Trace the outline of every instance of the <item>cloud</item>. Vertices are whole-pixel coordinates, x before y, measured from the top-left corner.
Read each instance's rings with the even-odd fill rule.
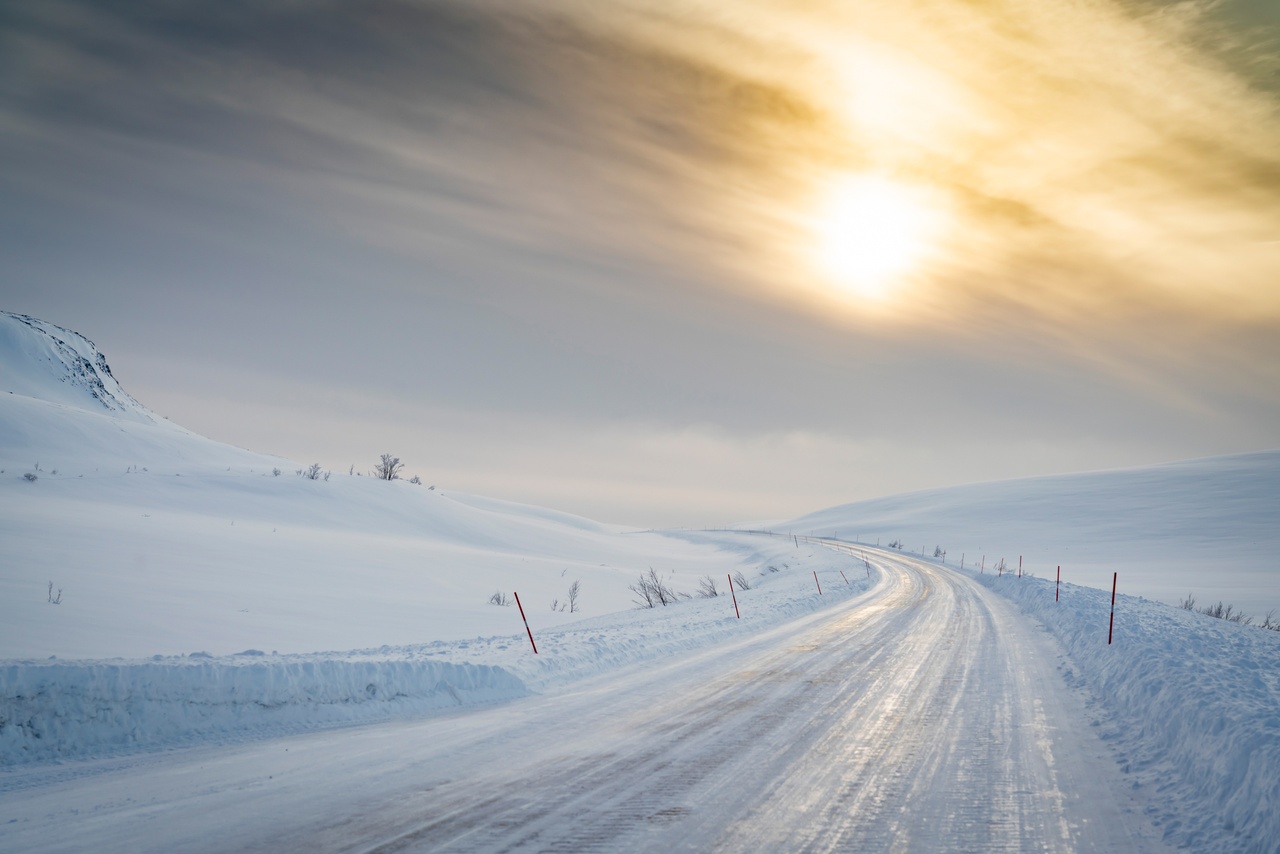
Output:
[[[484,467],[485,449],[507,442],[475,426],[490,420],[526,425],[525,454],[557,459],[560,483],[593,479],[606,454],[586,438],[619,431],[613,446],[646,463],[615,472],[615,485],[662,472],[645,501],[661,507],[694,481],[695,459],[772,456],[796,465],[823,465],[778,437],[827,436],[832,454],[853,470],[894,468],[871,458],[916,456],[938,482],[1003,473],[1001,447],[1027,447],[1022,464],[1082,461],[1242,450],[1280,441],[1280,160],[1276,86],[1269,84],[1267,36],[1243,25],[1244,6],[1105,2],[692,2],[264,2],[107,4],[54,0],[0,9],[0,272],[14,306],[125,344],[121,359],[156,402],[184,399],[184,377],[214,364],[207,393],[255,409],[279,398],[320,429],[346,431],[300,390],[322,382],[338,400],[402,395],[429,408],[396,412],[406,436],[428,411],[453,420],[442,436],[466,450],[454,473],[480,491],[520,477],[526,501],[545,470],[512,460],[504,475]],[[816,220],[826,188],[863,173],[912,186],[939,208],[936,243],[880,306],[849,298],[815,264]],[[230,438],[246,418],[186,404],[190,426]],[[266,420],[276,432],[241,438],[283,453],[292,433],[283,414]],[[742,485],[729,462],[698,480],[708,500],[717,480]],[[535,426],[554,411],[555,429]]]

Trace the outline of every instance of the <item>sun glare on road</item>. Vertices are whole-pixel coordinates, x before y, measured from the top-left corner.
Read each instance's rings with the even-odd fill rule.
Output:
[[[823,195],[815,225],[817,264],[835,287],[845,294],[866,301],[880,302],[889,299],[902,281],[930,252],[941,225],[942,213],[924,189],[877,175],[849,175],[832,182]]]

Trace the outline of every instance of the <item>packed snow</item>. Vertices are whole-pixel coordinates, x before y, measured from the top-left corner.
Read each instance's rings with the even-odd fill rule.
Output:
[[[210,441],[156,416],[122,390],[94,345],[78,334],[29,317],[0,313],[0,535],[6,554],[0,599],[0,790],[21,791],[45,779],[24,769],[191,745],[229,745],[277,735],[378,721],[428,719],[446,710],[489,709],[562,694],[585,680],[706,653],[854,603],[891,583],[882,561],[905,558],[890,542],[1011,599],[1034,625],[1043,625],[1062,649],[1061,688],[1086,698],[1093,728],[1134,790],[1154,793],[1144,816],[1170,844],[1202,851],[1273,851],[1280,836],[1280,633],[1177,609],[1173,604],[1191,592],[1205,605],[1222,598],[1260,619],[1280,604],[1280,451],[1138,469],[975,485],[830,508],[756,532],[640,532],[551,511],[370,475],[379,447],[361,471],[305,472],[308,466]],[[669,607],[637,610],[633,587],[650,570],[684,597]],[[1105,644],[1112,572],[1120,574],[1114,644]],[[727,575],[739,575],[749,588],[730,596]],[[1055,602],[1053,578],[1060,564],[1066,579]],[[715,598],[695,595],[707,580],[717,585]]]

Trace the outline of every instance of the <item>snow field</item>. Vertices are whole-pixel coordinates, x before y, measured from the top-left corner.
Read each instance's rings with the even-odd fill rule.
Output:
[[[1113,644],[1107,644],[1111,591],[1063,583],[1059,602],[1054,602],[1054,580],[1006,574],[1001,578],[967,572],[985,586],[1013,600],[1029,616],[1045,626],[1075,663],[1062,673],[1068,684],[1085,687],[1096,699],[1098,716],[1092,723],[1100,727],[1134,786],[1155,790],[1151,817],[1170,844],[1196,851],[1275,852],[1280,838],[1280,633],[1231,623],[1122,593],[1117,594]],[[1119,591],[1125,590],[1125,567],[1119,566]]]
[[[665,608],[625,611],[543,630],[539,611],[529,615],[539,652],[534,656],[521,625],[520,634],[340,652],[280,656],[255,650],[216,658],[205,653],[140,661],[12,662],[0,669],[0,762],[12,766],[42,761],[101,756],[200,743],[220,743],[345,724],[418,716],[439,710],[508,701],[532,692],[551,692],[588,677],[704,649],[720,641],[764,630],[866,591],[874,582],[846,555],[774,539],[690,534],[686,537],[717,548],[725,573],[743,570],[753,588],[736,594],[744,616],[736,619],[725,581],[717,598],[693,598]],[[818,595],[811,575],[815,569],[823,580],[823,596]],[[512,608],[502,610],[519,626],[519,613]]]

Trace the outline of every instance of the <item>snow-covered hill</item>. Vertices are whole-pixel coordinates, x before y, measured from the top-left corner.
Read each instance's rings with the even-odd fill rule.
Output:
[[[632,534],[567,514],[490,499],[442,493],[425,485],[328,472],[313,480],[298,474],[303,465],[211,441],[158,417],[122,390],[94,345],[80,335],[28,317],[0,313],[0,536],[7,558],[0,584],[0,658],[99,658],[204,653],[220,655],[251,649],[286,652],[363,648],[501,634],[522,630],[517,608],[488,604],[491,594],[519,592],[534,623],[544,627],[629,608],[631,583],[651,565],[689,590],[704,571],[721,572],[725,558],[716,549],[650,534]],[[575,613],[567,608],[568,588],[581,581]],[[384,449],[370,448],[370,467]]]
[[[1113,572],[1119,572],[1120,591],[1176,604],[1191,592],[1202,605],[1224,600],[1261,619],[1272,609],[1280,617],[1280,449],[1148,467],[985,483],[892,496],[825,509],[778,525],[778,529],[884,544],[901,540],[906,551],[931,555],[937,546],[946,550],[949,563],[992,565],[1002,558],[1016,570],[1020,555],[1028,572],[1053,579],[1060,564],[1064,580],[1110,590]]]
[[[7,392],[130,421],[151,424],[159,423],[157,418],[123,389],[112,375],[105,357],[92,342],[80,334],[26,315],[0,311],[0,392]]]

